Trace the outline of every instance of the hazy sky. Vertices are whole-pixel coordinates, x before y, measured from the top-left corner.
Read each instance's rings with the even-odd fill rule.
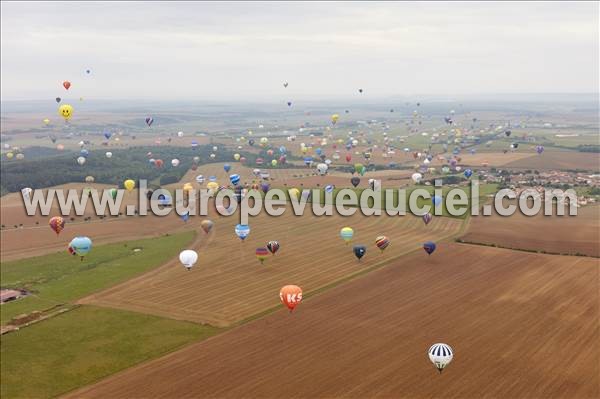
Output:
[[[61,82],[69,79],[73,85],[68,95],[96,98],[236,99],[286,101],[290,99],[349,98],[358,96],[357,89],[364,88],[364,97],[375,98],[421,94],[459,95],[484,93],[545,92],[599,92],[599,2],[453,3],[298,2],[282,3],[100,2],[92,3],[54,2],[26,3],[1,1],[2,99],[49,98],[66,95]],[[283,81],[290,81],[287,90],[282,87]]]

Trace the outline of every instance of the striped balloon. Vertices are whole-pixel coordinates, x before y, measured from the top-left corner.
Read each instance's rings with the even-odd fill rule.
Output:
[[[280,246],[281,245],[277,242],[279,241],[269,241],[266,246],[266,247],[273,255],[279,250]]]
[[[238,224],[237,226],[236,224],[235,231],[236,234],[242,241],[249,235],[250,231],[250,227],[247,225]]]
[[[376,238],[375,243],[378,248],[383,252],[389,245],[390,244],[390,240],[385,236],[380,236]]]
[[[345,227],[341,229],[340,234],[341,238],[346,242],[346,244],[352,240],[353,234],[354,232],[352,228],[348,227]]]
[[[453,357],[453,352],[452,348],[448,345],[443,343],[436,343],[429,348],[428,353],[430,361],[435,365],[441,375],[444,368],[452,361]]]
[[[269,251],[264,247],[259,247],[261,248],[257,248],[255,253],[258,260],[263,264],[264,260],[268,257],[269,253]]]
[[[231,182],[234,186],[239,184],[240,180],[241,179],[239,174],[233,174],[231,175],[230,176],[230,180]]]

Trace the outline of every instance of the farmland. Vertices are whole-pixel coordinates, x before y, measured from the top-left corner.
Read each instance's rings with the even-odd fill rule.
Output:
[[[600,206],[588,206],[578,209],[578,216],[569,216],[567,211],[565,216],[545,216],[541,214],[529,217],[517,212],[509,217],[504,217],[494,214],[489,217],[478,216],[472,218],[466,233],[461,239],[466,242],[531,251],[537,251],[558,254],[600,256]]]
[[[2,263],[0,270],[1,274],[2,286],[28,290],[31,294],[19,300],[7,303],[2,305],[2,325],[13,317],[20,314],[68,306],[81,297],[128,279],[138,274],[160,265],[175,256],[187,243],[191,243],[195,233],[189,232],[147,240],[131,241],[97,247],[85,260],[81,261],[78,257],[68,256],[65,251],[49,255]],[[63,242],[63,247],[67,245]]]
[[[600,338],[598,324],[599,300],[598,263],[596,259],[545,255],[458,244],[444,244],[430,257],[418,251],[367,275],[305,300],[292,315],[282,310],[166,356],[130,369],[74,393],[68,397],[104,398],[149,397],[332,397],[393,397],[430,398],[434,397],[591,398],[600,396],[598,355]],[[456,353],[454,362],[439,376],[425,356],[428,346],[441,340],[452,345]]]
[[[340,216],[318,217],[308,213],[298,218],[288,210],[282,216],[272,217],[263,213],[250,220],[251,233],[243,243],[233,233],[237,217],[222,218],[207,239],[194,248],[200,255],[198,267],[190,272],[169,264],[122,284],[82,299],[80,303],[106,306],[226,327],[279,304],[278,289],[291,282],[302,286],[307,293],[375,267],[402,261],[401,256],[420,247],[427,240],[439,241],[457,235],[462,224],[461,220],[437,216],[428,227],[418,217],[365,217],[359,212],[349,218]],[[369,253],[358,263],[352,252],[352,245],[345,245],[338,233],[345,226],[352,226],[356,233],[351,244],[366,244]],[[271,239],[277,239],[281,245],[281,250],[261,265],[254,256],[254,248],[263,246]],[[393,244],[381,254],[374,244],[375,237],[383,234],[387,235]]]

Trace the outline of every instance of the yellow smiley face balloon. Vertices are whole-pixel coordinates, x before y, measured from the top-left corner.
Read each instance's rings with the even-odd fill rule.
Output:
[[[63,117],[65,120],[69,120],[72,116],[73,112],[73,108],[71,105],[67,104],[64,104],[60,106],[58,110],[59,115]]]

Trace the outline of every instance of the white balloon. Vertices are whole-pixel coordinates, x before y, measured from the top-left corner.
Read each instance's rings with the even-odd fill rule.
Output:
[[[112,152],[106,152],[105,154],[106,158],[110,158],[108,159],[112,158],[112,154],[113,156]]]
[[[196,251],[190,250],[185,250],[180,253],[179,257],[180,261],[188,270],[192,268],[197,261],[198,259],[198,255]]]
[[[81,165],[85,164],[86,160],[86,158],[82,156],[81,156],[77,158],[77,162],[80,166]]]
[[[419,183],[422,179],[423,178],[422,174],[418,173],[414,173],[411,177],[412,179],[415,183]]]
[[[448,345],[443,343],[436,343],[430,347],[428,353],[430,361],[434,364],[440,373],[441,373],[446,366],[452,361],[453,357],[453,352],[452,348]]]
[[[177,167],[180,163],[181,162],[177,159],[173,159],[171,162],[171,163],[173,167]]]

